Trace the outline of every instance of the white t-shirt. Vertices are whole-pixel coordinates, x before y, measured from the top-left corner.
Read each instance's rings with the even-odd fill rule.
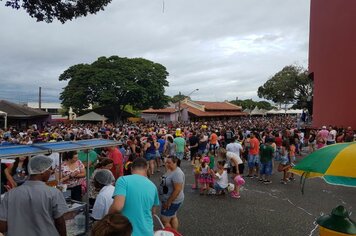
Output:
[[[228,185],[228,177],[227,172],[225,169],[221,175],[218,172],[216,175],[219,179],[217,180],[217,184],[222,188],[226,188]]]
[[[95,203],[93,207],[92,214],[91,216],[96,220],[100,220],[108,213],[109,209],[113,202],[113,195],[115,188],[114,186],[110,185],[106,186],[105,186],[102,188],[97,196]]]
[[[336,130],[331,130],[328,135],[327,141],[332,142],[334,142],[336,138],[337,133]]]
[[[229,160],[232,166],[235,166],[235,162],[231,160],[235,160],[237,163],[238,164],[242,164],[243,162],[240,157],[241,156],[239,156],[236,154],[232,152],[228,151],[226,154],[227,159]]]
[[[235,153],[236,155],[240,156],[240,151],[242,150],[242,146],[241,144],[237,142],[232,142],[234,143],[229,143],[226,147],[226,151]]]

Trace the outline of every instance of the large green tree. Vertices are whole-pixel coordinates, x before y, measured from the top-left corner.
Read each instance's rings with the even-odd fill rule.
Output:
[[[290,65],[285,67],[268,80],[267,82],[258,88],[258,96],[266,99],[271,100],[275,103],[280,104],[294,104],[294,108],[305,108],[312,109],[307,105],[309,104],[313,94],[313,82],[308,76],[308,71],[302,67],[293,65]]]
[[[50,23],[55,19],[59,20],[60,22],[64,23],[68,20],[70,20],[90,14],[94,14],[101,10],[104,10],[104,7],[108,5],[112,0],[5,0],[5,6],[11,7],[15,9],[23,8],[30,16],[37,19],[37,21],[44,21]]]
[[[170,98],[170,101],[174,103],[184,100],[186,98],[190,99],[190,97],[182,94],[178,94],[174,95],[174,96]]]
[[[267,101],[255,101],[251,99],[247,99],[243,100],[235,100],[229,101],[234,104],[242,107],[242,109],[253,109],[257,106],[260,109],[270,110],[274,108],[276,108],[275,107],[271,105],[272,104]]]
[[[167,79],[168,73],[163,65],[141,58],[122,58],[114,55],[110,57],[101,57],[96,61],[91,64],[80,64],[72,66],[63,72],[58,79],[61,81],[68,81],[68,85],[64,89],[60,96],[60,98],[64,107],[72,107],[77,114],[89,108],[90,104],[98,106],[108,106],[112,108],[113,114],[118,114],[115,120],[119,118],[126,105],[130,105],[135,109],[145,109],[150,107],[157,108],[161,108],[166,104],[168,100],[166,95],[164,95],[165,87],[169,85]]]

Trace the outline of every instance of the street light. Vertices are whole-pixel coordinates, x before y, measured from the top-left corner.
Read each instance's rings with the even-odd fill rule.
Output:
[[[187,97],[188,97],[192,94],[197,91],[199,91],[199,89],[195,89],[187,95],[185,96],[184,94],[183,97],[179,99],[178,104],[178,120],[180,123],[181,119],[181,101]],[[179,92],[179,97],[183,96],[182,95],[180,91]]]

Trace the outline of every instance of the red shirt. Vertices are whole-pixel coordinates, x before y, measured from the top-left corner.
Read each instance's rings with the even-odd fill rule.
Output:
[[[259,144],[260,144],[259,140],[255,137],[253,138],[251,138],[250,141],[251,146],[250,147],[249,154],[254,155],[260,154],[259,153]]]
[[[282,143],[283,141],[281,137],[277,137],[276,136],[275,141],[277,147],[281,147],[282,145]]]
[[[123,157],[120,151],[115,146],[115,148],[109,151],[108,158],[112,160],[113,160],[113,164],[114,164],[112,169],[111,170],[111,171],[116,179],[123,175]],[[116,173],[116,170],[118,164],[120,168],[119,170],[119,174]]]
[[[210,143],[213,144],[217,144],[218,136],[214,133],[212,133],[210,139]]]

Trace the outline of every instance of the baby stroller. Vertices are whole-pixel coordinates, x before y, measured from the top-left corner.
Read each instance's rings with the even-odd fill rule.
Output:
[[[161,229],[155,231],[154,236],[184,236],[178,232],[177,231],[173,229],[168,227],[164,227],[164,226],[159,217],[155,214],[154,215],[154,216],[157,222],[158,222]]]

